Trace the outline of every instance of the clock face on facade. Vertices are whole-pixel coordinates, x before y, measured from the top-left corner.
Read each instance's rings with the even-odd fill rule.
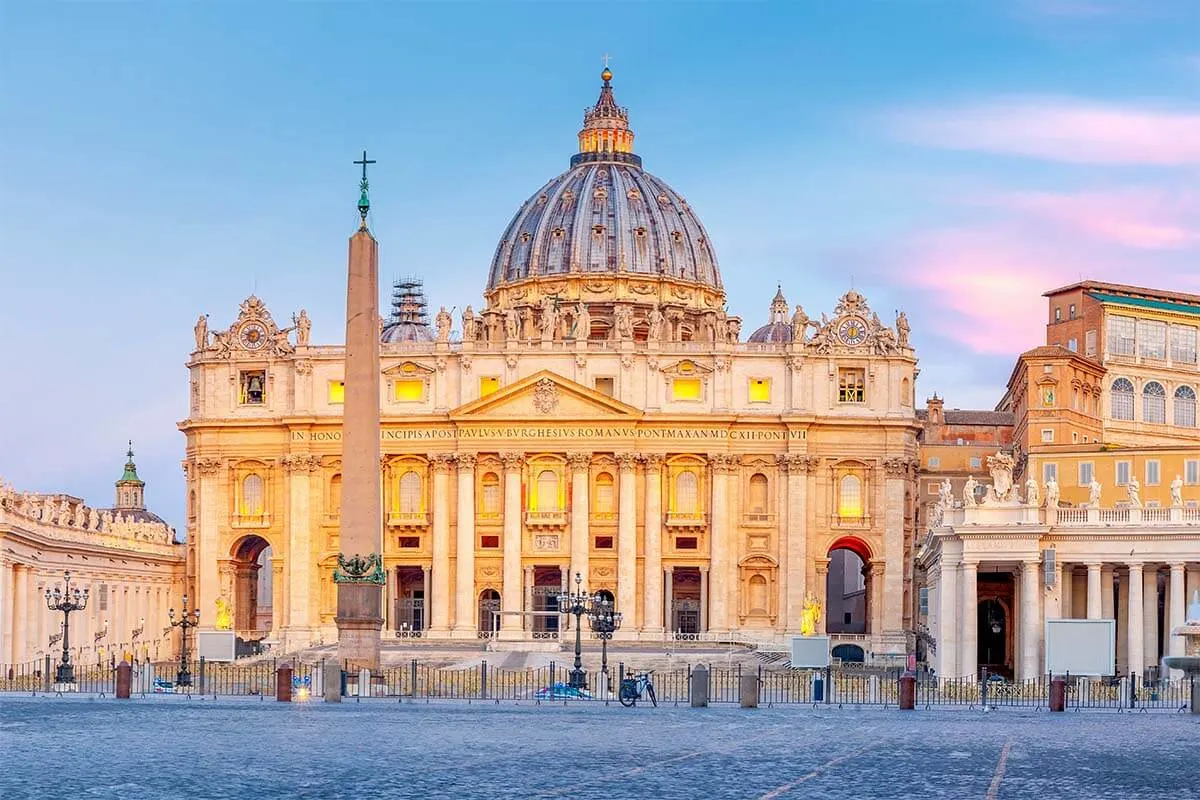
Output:
[[[242,327],[239,334],[239,339],[241,343],[246,349],[253,350],[257,350],[265,344],[267,336],[267,332],[264,326],[257,322],[249,322]]]
[[[851,346],[857,346],[863,343],[866,337],[866,325],[863,320],[855,317],[849,317],[841,322],[838,328],[838,335],[840,340],[845,344]]]

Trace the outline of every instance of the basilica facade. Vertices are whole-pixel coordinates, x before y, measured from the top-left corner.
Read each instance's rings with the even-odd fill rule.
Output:
[[[761,327],[744,337],[742,319],[728,313],[715,249],[693,208],[668,185],[642,168],[626,110],[616,104],[607,68],[599,99],[588,111],[569,168],[529,196],[501,236],[480,301],[455,317],[443,307],[427,325],[418,283],[398,284],[394,313],[380,322],[380,454],[383,476],[383,560],[387,579],[386,636],[436,638],[554,639],[559,633],[556,594],[576,584],[611,597],[625,617],[618,639],[776,637],[798,632],[806,596],[819,598],[826,610],[819,625],[841,643],[875,654],[907,652],[916,608],[912,580],[918,430],[914,401],[915,359],[904,314],[888,325],[853,290],[814,318],[776,291]],[[232,605],[237,634],[296,648],[334,639],[342,487],[341,448],[345,347],[312,342],[306,311],[281,328],[261,299],[251,296],[213,332],[201,316],[190,361],[190,412],[179,427],[187,438],[187,584],[210,619],[219,599]]]

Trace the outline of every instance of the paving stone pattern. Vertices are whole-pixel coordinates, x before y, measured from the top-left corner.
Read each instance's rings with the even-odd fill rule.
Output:
[[[383,798],[665,798],[1058,798],[1069,799],[1200,798],[1200,718],[1180,714],[1050,713],[1026,710],[902,712],[887,710],[686,708],[435,704],[368,701],[326,705],[167,697],[129,701],[7,697],[0,699],[0,799],[9,800],[63,796],[98,798]]]

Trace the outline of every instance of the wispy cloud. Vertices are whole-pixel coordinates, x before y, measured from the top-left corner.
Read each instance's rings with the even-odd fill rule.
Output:
[[[1069,233],[1075,233],[1102,242],[1136,249],[1155,250],[1180,250],[1200,247],[1200,193],[1148,187],[1074,193],[1028,192],[1008,193],[996,198],[998,204],[1044,221]]]
[[[990,99],[946,108],[913,108],[888,114],[892,133],[905,141],[939,148],[1013,155],[1062,162],[1089,164],[1171,166],[1200,165],[1200,109],[1171,109],[1112,104],[1067,97],[1020,96]]]

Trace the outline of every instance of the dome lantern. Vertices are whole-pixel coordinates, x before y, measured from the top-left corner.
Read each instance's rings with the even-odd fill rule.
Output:
[[[585,110],[583,127],[578,134],[579,153],[571,158],[571,166],[594,161],[613,161],[641,165],[641,159],[633,153],[634,134],[629,125],[628,110],[616,104],[611,83],[613,73],[606,65],[601,74],[602,84],[600,95],[595,105]]]

